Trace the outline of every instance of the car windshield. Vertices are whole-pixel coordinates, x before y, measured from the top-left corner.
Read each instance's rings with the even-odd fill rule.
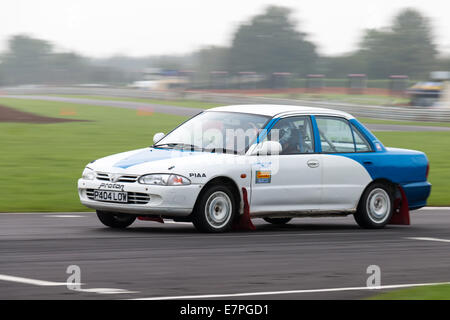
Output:
[[[154,147],[179,149],[210,152],[231,153],[238,154],[246,151],[250,145],[256,138],[259,133],[270,118],[266,116],[232,112],[210,112],[206,111],[190,119],[175,129],[162,139],[155,144]]]

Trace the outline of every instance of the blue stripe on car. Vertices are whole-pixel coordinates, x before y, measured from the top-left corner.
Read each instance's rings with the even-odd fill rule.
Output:
[[[383,145],[366,127],[356,119],[350,119],[349,122],[353,124],[366,138],[371,145],[371,148],[376,151],[385,151],[385,147]]]
[[[272,118],[266,126],[261,132],[257,138],[257,143],[264,140],[264,139],[270,131],[275,124],[281,119],[279,118]]]
[[[321,153],[322,151],[321,144],[320,135],[317,124],[316,119],[314,115],[311,115],[310,117],[311,119],[314,137],[314,144],[315,148],[314,148],[316,153]]]

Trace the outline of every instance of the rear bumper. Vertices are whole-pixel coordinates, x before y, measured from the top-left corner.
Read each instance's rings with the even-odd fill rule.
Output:
[[[431,184],[426,181],[422,182],[419,182],[403,184],[401,185],[405,193],[408,200],[408,205],[410,210],[418,209],[425,206],[428,198],[431,192]]]

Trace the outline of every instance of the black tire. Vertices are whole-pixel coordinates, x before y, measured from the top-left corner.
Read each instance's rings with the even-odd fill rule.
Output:
[[[291,222],[292,218],[264,218],[265,221],[272,224],[277,225],[282,225],[287,224],[290,220]]]
[[[360,227],[368,229],[376,229],[385,227],[389,223],[394,211],[394,200],[392,188],[386,184],[380,183],[374,183],[365,190],[358,205],[357,211],[354,215],[355,220]]]
[[[131,225],[136,219],[136,217],[132,215],[117,213],[102,211],[98,211],[97,209],[97,215],[100,221],[106,226],[113,228],[122,229],[127,227]]]
[[[223,185],[212,185],[201,194],[199,198],[192,214],[192,222],[198,231],[202,232],[215,233],[224,232],[230,230],[237,214],[238,207],[237,202],[229,186]]]

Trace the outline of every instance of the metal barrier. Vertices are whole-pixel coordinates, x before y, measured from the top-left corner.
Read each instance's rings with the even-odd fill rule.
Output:
[[[357,117],[364,117],[382,119],[418,121],[427,121],[450,122],[450,108],[436,107],[398,107],[386,106],[358,105],[340,102],[300,100],[273,98],[260,97],[202,92],[176,91],[153,91],[134,89],[119,88],[79,87],[23,87],[21,88],[0,88],[0,94],[22,95],[24,94],[43,95],[55,94],[56,95],[84,95],[137,98],[148,99],[173,100],[192,100],[228,104],[269,104],[296,105],[329,108],[347,112]]]

